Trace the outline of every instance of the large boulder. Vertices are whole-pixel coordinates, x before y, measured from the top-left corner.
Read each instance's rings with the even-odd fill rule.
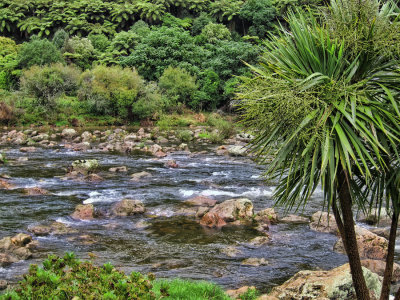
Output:
[[[329,216],[327,212],[317,211],[319,212],[314,213],[311,218],[310,228],[315,231],[321,232],[330,233],[338,235],[338,228],[333,214],[331,213],[330,212]]]
[[[278,300],[285,299],[313,300],[311,299],[328,300],[351,300],[356,299],[349,264],[344,265],[328,271],[300,271],[287,281],[280,286],[274,288],[270,294],[260,299]],[[365,268],[363,268],[364,276],[368,287],[371,293],[375,296],[379,296],[381,289],[381,278],[376,274]]]
[[[61,136],[66,139],[71,139],[78,135],[77,134],[76,130],[71,128],[66,128],[62,131]]]
[[[255,217],[255,221],[259,223],[266,224],[277,224],[278,222],[278,214],[275,212],[274,208],[267,208],[257,213]]]
[[[113,215],[118,216],[128,216],[137,214],[141,214],[145,212],[145,208],[143,204],[140,200],[124,199],[123,199],[112,206],[111,211]]]
[[[356,234],[357,244],[359,252],[361,258],[374,259],[382,260],[386,258],[388,247],[388,241],[384,238],[377,235],[364,228],[355,225],[355,230]],[[342,239],[340,238],[335,244],[333,250],[340,253],[345,253],[345,251]]]
[[[20,260],[25,260],[31,258],[33,254],[32,249],[36,248],[39,242],[32,240],[31,235],[20,233],[12,237],[5,237],[0,240],[0,267],[8,266],[9,265]]]
[[[235,145],[228,148],[228,153],[232,156],[246,156],[247,150],[245,147],[239,145]]]
[[[374,273],[378,274],[378,275],[383,277],[386,265],[386,262],[381,260],[367,259],[365,259],[361,261],[362,266],[365,267]],[[400,280],[400,265],[396,263],[394,263],[393,268],[392,278],[392,282],[399,282]]]
[[[93,204],[80,204],[75,207],[75,210],[71,217],[78,220],[92,220],[94,217],[94,208]]]
[[[99,164],[98,160],[94,159],[89,159],[91,160],[77,160],[72,163],[72,171],[74,171],[78,173],[86,175],[95,171],[99,168]]]
[[[233,199],[227,200],[213,207],[210,211],[205,214],[201,220],[200,224],[210,227],[220,227],[225,225],[229,222],[242,221],[249,221],[253,218],[254,211],[252,201],[246,198],[242,198],[238,199]]]

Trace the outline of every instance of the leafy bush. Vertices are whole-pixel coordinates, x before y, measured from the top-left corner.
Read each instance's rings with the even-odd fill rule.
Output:
[[[133,271],[129,276],[118,270],[108,263],[100,267],[95,266],[90,262],[78,260],[73,253],[68,253],[62,258],[50,254],[43,264],[43,268],[36,265],[31,265],[29,271],[15,289],[15,290],[0,296],[0,300],[6,300],[19,299],[23,300],[34,299],[110,299],[144,299],[148,300],[155,299],[155,294],[151,291],[152,287],[153,276],[145,277],[141,274]]]
[[[18,51],[18,47],[16,43],[12,39],[5,37],[0,36],[0,56],[4,56],[12,54],[16,54]]]
[[[191,107],[195,109],[214,109],[218,107],[221,99],[221,81],[217,73],[212,70],[207,69],[206,71],[201,73],[199,80],[200,85],[200,89],[194,96],[193,100],[190,104]]]
[[[68,39],[65,44],[63,50],[64,51],[63,55],[69,63],[73,63],[80,67],[81,69],[85,70],[90,68],[94,59],[94,48],[89,38],[81,38],[77,36]]]
[[[213,18],[206,13],[204,12],[202,12],[198,18],[194,19],[193,24],[191,30],[192,35],[200,35],[203,29],[206,25],[215,21]]]
[[[100,53],[105,52],[110,45],[111,43],[107,36],[103,34],[89,34],[88,38],[93,46],[95,50],[99,51]]]
[[[193,139],[192,134],[192,132],[188,130],[181,130],[176,133],[177,138],[182,142],[189,142]]]
[[[14,84],[15,86],[18,79],[19,72],[17,68],[18,63],[17,58],[18,47],[16,43],[12,40],[8,38],[4,37],[0,37],[0,89],[4,89],[9,90]]]
[[[33,66],[29,69],[24,71],[20,81],[21,90],[27,94],[33,96],[38,104],[47,108],[53,108],[55,104],[55,99],[62,94],[73,95],[77,92],[80,73],[78,69],[72,66],[65,66],[59,63],[48,66]]]
[[[176,68],[170,66],[166,69],[161,77],[160,76],[159,83],[160,87],[165,90],[167,94],[173,97],[176,97],[177,101],[184,103],[189,103],[193,97],[194,93],[197,91],[198,87],[196,84],[196,77],[192,76],[189,72],[178,67]]]
[[[212,283],[200,281],[199,282],[177,279],[173,280],[158,280],[154,282],[153,286],[153,290],[158,300],[161,298],[166,300],[179,299],[202,300],[206,299],[221,300],[228,300],[230,299],[224,292],[220,287]]]
[[[215,113],[210,115],[207,121],[209,125],[214,126],[218,131],[222,138],[224,139],[228,138],[235,133],[235,129],[233,124],[232,123],[225,120],[218,114]]]
[[[145,119],[157,119],[161,115],[164,110],[170,106],[170,105],[164,95],[163,96],[156,83],[151,83],[146,85],[141,93],[139,98],[132,106],[132,112],[135,117],[140,120]]]
[[[65,45],[68,39],[69,39],[69,35],[65,30],[61,29],[57,31],[56,32],[53,37],[52,42],[57,48],[61,50]]]
[[[265,36],[268,30],[272,29],[275,16],[276,9],[271,0],[247,0],[240,10],[240,17],[245,20],[251,24],[248,30],[248,34],[263,37]]]
[[[209,23],[202,29],[201,34],[208,43],[215,43],[222,40],[231,40],[231,34],[229,30],[225,25],[221,24]]]
[[[138,98],[139,92],[143,90],[144,83],[142,79],[139,75],[136,70],[132,70],[128,68],[124,69],[118,66],[111,67],[101,66],[96,66],[95,68],[82,74],[80,83],[79,98],[87,102],[91,113],[102,115],[110,115],[133,119],[133,112],[132,107]]]
[[[18,59],[19,67],[24,68],[28,68],[34,65],[42,66],[48,64],[63,62],[63,59],[61,53],[54,44],[46,39],[39,39],[35,38],[28,42],[22,44],[20,50],[18,54]]]

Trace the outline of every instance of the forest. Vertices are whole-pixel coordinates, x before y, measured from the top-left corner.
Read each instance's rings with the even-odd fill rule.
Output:
[[[229,111],[239,76],[249,74],[245,63],[256,63],[261,50],[263,40],[276,31],[279,24],[285,23],[285,15],[287,11],[307,5],[317,5],[319,1],[290,0],[286,1],[261,0],[237,1],[219,0],[215,1],[203,0],[94,1],[5,0],[0,3],[0,86],[1,109],[0,121],[7,124],[29,124],[39,122],[64,126],[74,120],[84,122],[88,120],[101,120],[103,124],[124,124],[146,120],[153,121],[170,112],[183,112],[187,109],[198,111],[212,111],[220,108]]]

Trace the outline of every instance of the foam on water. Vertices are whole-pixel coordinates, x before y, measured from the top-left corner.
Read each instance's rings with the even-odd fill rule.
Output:
[[[89,204],[101,202],[109,203],[118,201],[123,199],[124,196],[122,195],[120,191],[114,190],[102,190],[101,192],[97,191],[90,192],[89,194],[89,198],[83,201],[83,204]]]

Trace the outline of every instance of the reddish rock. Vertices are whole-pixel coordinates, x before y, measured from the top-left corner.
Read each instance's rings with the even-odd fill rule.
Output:
[[[218,202],[217,201],[208,197],[202,196],[196,196],[198,197],[191,198],[185,201],[184,203],[188,205],[197,206],[216,206],[214,205]]]
[[[202,218],[200,222],[201,225],[209,227],[222,227],[226,225],[227,224],[217,213],[207,212]]]
[[[362,258],[375,259],[382,260],[386,258],[388,247],[388,241],[384,238],[377,235],[371,232],[364,228],[355,225],[356,238],[360,256]],[[333,250],[340,253],[345,253],[344,245],[341,238],[335,244]]]
[[[383,277],[385,269],[386,263],[387,262],[380,260],[366,259],[361,261],[362,266],[365,267],[374,273],[378,274],[378,275]],[[400,281],[400,265],[396,263],[394,263],[393,268],[392,282],[396,282]]]
[[[80,204],[78,205],[77,205],[74,212],[71,216],[72,218],[80,220],[92,220],[94,217],[94,208],[93,204],[89,204],[83,205],[85,204]]]
[[[166,162],[165,165],[166,167],[171,168],[178,168],[179,166],[176,162],[175,160],[170,160]]]
[[[44,195],[48,195],[49,193],[50,192],[42,188],[36,187],[32,187],[34,188],[26,188],[24,189],[24,193],[29,196],[35,196]]]
[[[153,154],[155,157],[162,158],[167,156],[168,155],[164,152],[160,150],[161,151],[158,151]]]
[[[7,189],[7,190],[15,188],[15,185],[14,185],[10,183],[6,180],[2,179],[0,179],[0,189]]]
[[[51,227],[49,226],[39,225],[35,225],[37,226],[32,226],[28,228],[28,231],[36,235],[37,236],[45,236],[49,235],[51,231]]]
[[[84,181],[93,182],[99,182],[104,181],[104,178],[96,174],[92,173],[93,174],[90,174],[84,177]]]
[[[21,147],[20,150],[22,152],[27,152],[29,153],[36,152],[37,149],[34,147]]]
[[[145,208],[143,204],[140,200],[124,199],[113,205],[111,209],[113,215],[118,216],[128,216],[137,214],[141,214],[145,212]]]

